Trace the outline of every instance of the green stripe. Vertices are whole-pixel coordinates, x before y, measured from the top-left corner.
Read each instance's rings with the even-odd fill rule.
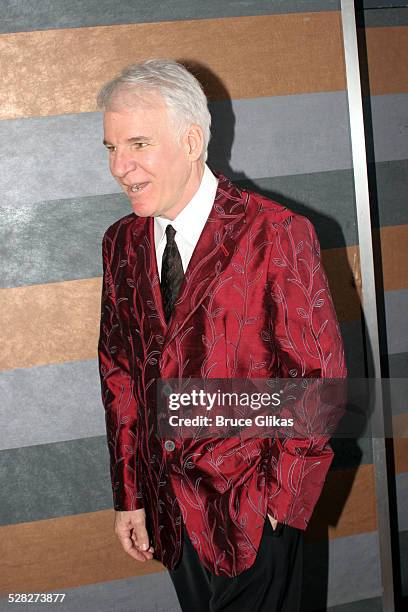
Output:
[[[153,2],[146,0],[87,0],[86,5],[80,0],[53,0],[50,4],[49,0],[38,0],[34,3],[30,0],[3,0],[0,9],[0,33],[113,25],[122,24],[202,19],[213,19],[231,17],[328,11],[340,11],[340,3],[336,0],[252,0],[246,3],[239,0],[207,0],[203,2],[196,0],[173,0],[169,2]],[[408,22],[407,11],[403,8],[383,9],[364,11],[366,27],[404,25]],[[370,5],[385,7],[392,5],[403,7],[405,2],[390,3],[385,0]],[[364,8],[371,4],[366,0]],[[358,9],[357,17],[363,12]]]
[[[0,455],[0,478],[1,482],[0,525],[13,524],[106,509],[112,507],[108,454],[105,436],[96,437],[2,451]]]
[[[356,19],[357,27],[387,27],[404,26],[408,25],[408,12],[407,8],[382,8],[378,9],[366,10],[364,11],[360,10],[356,11]],[[381,6],[384,3],[378,2]]]
[[[0,254],[2,261],[1,287],[12,287],[94,277],[102,275],[100,245],[102,236],[106,228],[117,219],[131,212],[130,204],[123,193],[37,202],[28,207],[0,209]],[[329,249],[352,245],[358,243],[354,203],[352,170],[336,171],[237,181],[239,185],[250,188],[271,198],[308,217],[315,225],[323,249]],[[406,205],[406,186],[408,182],[408,160],[378,163],[376,167],[378,191],[379,218],[382,226],[402,225],[408,223],[408,209]]]
[[[0,33],[110,25],[185,20],[288,13],[328,11],[339,10],[339,3],[335,0],[286,0],[282,1],[254,0],[247,2],[240,0],[207,0],[203,2],[199,0],[173,0],[165,2],[146,0],[89,0],[84,4],[83,0],[51,0],[36,0],[33,4],[33,0],[2,0],[0,11]]]
[[[408,377],[408,352],[399,353],[388,355],[387,359],[389,378],[401,378]]]
[[[0,516],[0,525],[14,524],[107,509],[112,507],[108,453],[105,435],[95,437],[5,450],[0,452],[1,493]],[[352,468],[371,462],[372,458],[369,440],[345,441],[341,444],[335,444],[336,460],[333,469],[338,470]]]
[[[0,9],[0,34],[4,33],[56,29],[115,25],[123,24],[202,19],[213,19],[231,17],[328,11],[337,11],[341,9],[337,0],[287,0],[283,1],[261,0],[253,0],[249,3],[238,0],[208,0],[204,3],[197,0],[172,0],[172,2],[150,2],[146,0],[122,0],[118,2],[114,0],[87,0],[86,9],[80,0],[73,1],[55,0],[51,3],[44,0],[36,0],[35,4],[30,0],[3,0]],[[404,8],[383,8],[375,10],[357,10],[357,22],[360,27],[399,26],[408,24],[408,11]],[[394,6],[406,7],[406,2],[397,3],[393,2]],[[388,2],[376,2],[377,6],[386,7]],[[360,17],[364,13],[364,21]]]

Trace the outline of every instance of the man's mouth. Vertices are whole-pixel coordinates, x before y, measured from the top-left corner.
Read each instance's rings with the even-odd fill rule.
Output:
[[[129,191],[133,193],[139,193],[145,188],[148,183],[147,182],[143,182],[141,183],[135,183],[129,187]]]

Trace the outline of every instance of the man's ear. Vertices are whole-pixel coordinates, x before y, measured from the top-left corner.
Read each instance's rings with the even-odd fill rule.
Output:
[[[185,144],[188,157],[191,162],[196,161],[200,158],[202,153],[204,141],[202,128],[196,124],[192,124],[189,128],[186,133],[185,138],[186,136]]]

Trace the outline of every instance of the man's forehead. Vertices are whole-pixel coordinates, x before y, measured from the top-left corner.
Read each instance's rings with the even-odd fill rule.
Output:
[[[143,89],[139,90],[125,89],[123,90],[119,90],[111,96],[105,110],[107,112],[137,112],[141,110],[145,112],[150,110],[155,111],[166,111],[167,107],[164,99],[160,92]]]
[[[172,130],[171,120],[165,106],[146,103],[142,105],[119,104],[119,100],[115,106],[107,108],[104,113],[104,129],[111,131],[111,129],[123,131],[136,131],[137,133],[131,134],[132,137],[140,134],[155,133]]]

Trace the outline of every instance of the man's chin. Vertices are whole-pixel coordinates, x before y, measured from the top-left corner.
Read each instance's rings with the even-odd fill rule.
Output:
[[[147,217],[154,216],[151,211],[148,210],[147,207],[143,207],[142,205],[131,202],[132,206],[132,209],[135,214],[140,217]]]
[[[152,202],[149,198],[148,200],[143,199],[139,196],[132,196],[128,194],[128,198],[131,204],[132,209],[135,214],[142,217],[154,216],[155,212],[155,208],[152,206]]]

